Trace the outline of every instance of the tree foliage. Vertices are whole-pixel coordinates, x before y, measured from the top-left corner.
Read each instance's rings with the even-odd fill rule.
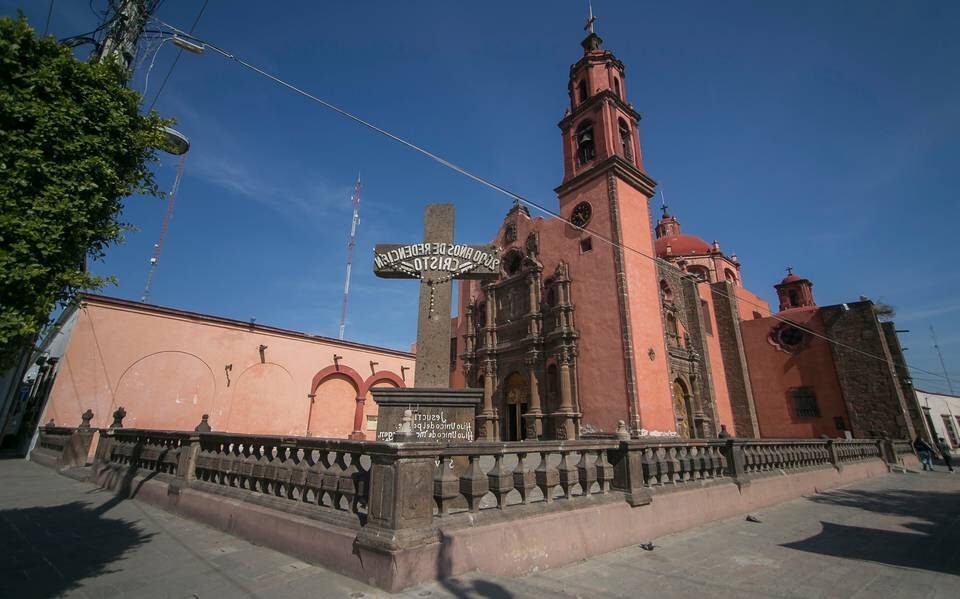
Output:
[[[35,337],[57,304],[67,302],[80,291],[102,287],[108,280],[85,272],[86,259],[101,259],[106,248],[122,240],[122,198],[135,194],[161,196],[149,169],[163,140],[159,127],[165,123],[155,114],[140,115],[140,94],[125,88],[125,71],[117,64],[91,64],[76,59],[71,51],[50,38],[38,38],[22,16],[18,19],[0,18],[0,368],[10,365],[15,354]]]

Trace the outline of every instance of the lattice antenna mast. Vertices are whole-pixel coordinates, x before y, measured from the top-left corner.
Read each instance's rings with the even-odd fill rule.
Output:
[[[343,341],[346,327],[347,306],[348,304],[350,281],[351,277],[353,252],[356,244],[356,237],[357,229],[360,221],[359,212],[362,186],[359,172],[358,177],[353,194],[351,198],[353,208],[353,212],[350,235],[347,248],[346,273],[339,329],[339,339]]]
[[[935,349],[939,358],[940,364],[943,371],[943,375],[946,381],[950,395],[954,395],[954,390],[952,386],[951,380],[948,374],[942,354],[937,339],[933,326],[930,326],[930,331],[933,342],[933,346]]]
[[[151,290],[155,273],[158,266],[165,239],[172,216],[177,194],[183,175],[187,154],[185,153],[180,156],[173,186],[169,195],[166,208],[157,242],[154,245],[154,251],[149,261],[150,266],[146,284],[141,298],[141,302],[147,303]]]

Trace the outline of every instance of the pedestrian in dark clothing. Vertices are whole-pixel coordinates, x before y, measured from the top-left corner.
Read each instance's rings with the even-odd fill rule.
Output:
[[[728,432],[725,424],[721,424],[720,427],[720,432],[719,430],[717,437],[723,439],[730,438],[730,436],[729,432]]]
[[[931,446],[919,436],[917,436],[913,444],[914,448],[917,452],[919,458],[924,471],[933,470],[932,465],[932,456],[933,450]]]
[[[940,453],[950,472],[954,471],[952,464],[952,457],[950,452],[950,448],[943,437],[939,437],[937,441],[937,447]]]

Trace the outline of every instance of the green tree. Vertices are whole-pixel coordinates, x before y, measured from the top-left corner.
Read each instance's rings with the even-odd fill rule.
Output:
[[[86,259],[101,259],[106,248],[121,241],[125,225],[120,221],[124,197],[136,194],[159,196],[150,168],[164,139],[159,127],[165,124],[155,113],[140,115],[141,95],[125,87],[125,71],[117,64],[91,64],[76,59],[70,50],[58,44],[52,37],[39,38],[23,18],[0,18],[0,369],[10,366],[15,355],[32,340],[46,323],[54,307],[70,301],[80,291],[101,288],[110,279],[93,276],[85,270]]]

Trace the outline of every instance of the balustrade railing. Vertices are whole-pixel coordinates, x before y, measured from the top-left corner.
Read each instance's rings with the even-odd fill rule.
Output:
[[[748,474],[759,474],[765,472],[777,470],[790,470],[814,467],[832,466],[832,458],[828,442],[821,440],[746,440],[739,443],[742,448],[744,460],[744,472]]]
[[[910,441],[906,440],[893,440],[893,448],[896,456],[913,454],[915,453],[913,445]]]
[[[62,454],[70,439],[76,429],[68,427],[45,426],[39,428],[37,444],[40,448],[49,451],[58,455]]]
[[[315,507],[365,515],[369,496],[370,461],[371,449],[387,445],[331,439],[260,436],[256,437],[228,434],[206,433],[198,435],[199,448],[194,475],[197,480],[215,485],[249,491]]]
[[[122,473],[169,475],[201,490],[255,501],[279,509],[377,531],[420,528],[451,519],[525,509],[537,512],[563,506],[587,505],[591,502],[625,500],[631,505],[649,503],[655,494],[729,480],[739,485],[768,473],[843,466],[847,463],[884,457],[879,440],[780,440],[724,439],[711,440],[595,438],[567,441],[442,444],[361,442],[347,440],[217,433],[118,429],[105,431],[97,454],[100,465]],[[73,429],[45,428],[41,433],[40,445],[53,451],[64,446]],[[908,441],[893,443],[897,453],[913,451]],[[377,539],[392,538],[374,531]]]
[[[102,457],[116,470],[125,469],[129,471],[143,471],[177,475],[180,457],[190,433],[177,431],[157,431],[137,429],[116,429],[108,431],[108,441],[103,449]]]
[[[617,440],[589,440],[591,441],[485,443],[445,447],[436,453],[433,483],[433,496],[436,516],[443,517],[462,511],[476,512],[488,509],[503,510],[514,506],[535,503],[551,504],[555,501],[571,502],[610,494],[614,468],[608,459],[608,451],[619,446]]]
[[[854,462],[872,458],[877,458],[882,457],[881,450],[879,443],[883,441],[867,440],[844,440],[833,441],[839,461],[842,463]]]

